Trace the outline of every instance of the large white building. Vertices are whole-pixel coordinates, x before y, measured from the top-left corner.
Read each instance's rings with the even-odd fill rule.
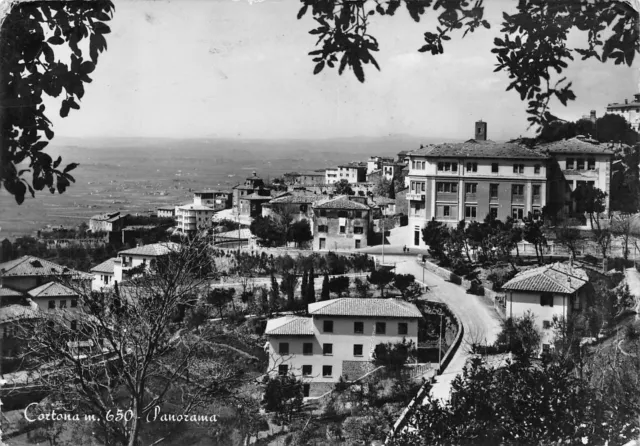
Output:
[[[421,230],[431,218],[455,226],[460,220],[472,221],[483,221],[487,214],[504,221],[508,216],[520,221],[530,213],[539,215],[546,203],[547,165],[548,155],[534,151],[519,143],[499,143],[481,140],[471,140],[464,143],[431,145],[409,153],[409,189],[407,193],[409,225],[413,230],[407,245],[424,247]]]
[[[373,369],[372,354],[377,345],[383,343],[398,343],[405,339],[417,345],[418,339],[418,321],[423,316],[415,305],[395,299],[371,299],[341,298],[310,304],[308,308],[309,317],[285,316],[268,321],[265,334],[268,338],[268,351],[270,359],[269,370],[271,374],[292,374],[302,379],[304,383],[305,396],[316,396],[331,390],[340,377],[350,380],[358,379]]]
[[[208,228],[212,226],[212,219],[216,211],[212,207],[194,204],[187,204],[176,207],[175,216],[178,230],[185,234],[192,233]]]

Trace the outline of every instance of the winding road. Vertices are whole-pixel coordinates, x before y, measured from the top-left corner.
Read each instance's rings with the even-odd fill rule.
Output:
[[[418,282],[422,282],[424,276],[424,284],[431,288],[428,298],[447,304],[462,322],[465,332],[463,341],[443,374],[437,377],[436,382],[431,391],[431,397],[448,401],[452,380],[461,372],[469,357],[469,344],[474,343],[481,343],[492,344],[496,339],[501,327],[501,320],[497,313],[488,299],[467,293],[463,288],[445,280],[431,272],[423,269],[417,261],[415,255],[385,255],[385,264],[395,263],[397,273],[414,275]]]

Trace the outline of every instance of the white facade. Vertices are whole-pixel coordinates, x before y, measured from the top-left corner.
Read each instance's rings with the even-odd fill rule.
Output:
[[[616,103],[608,104],[607,109],[607,114],[615,114],[621,116],[627,120],[633,129],[633,130],[638,131],[640,130],[640,94],[635,94],[633,99],[630,103],[627,98],[624,103]]]
[[[214,209],[207,206],[201,206],[194,204],[185,205],[176,207],[176,221],[178,230],[184,233],[189,233],[204,229],[212,226],[212,218],[215,213]]]
[[[277,364],[288,364],[288,371],[298,377],[317,382],[337,382],[343,374],[343,361],[350,361],[371,362],[374,346],[383,343],[400,343],[404,339],[417,345],[418,323],[417,319],[348,317],[322,316],[314,316],[313,321],[314,336],[269,336],[270,372],[278,374]],[[376,322],[385,324],[385,334],[375,334]],[[279,355],[280,343],[288,343],[288,355]],[[324,332],[324,321],[333,321],[333,332]],[[302,369],[304,365],[312,366],[312,374],[308,376],[302,376]],[[312,345],[312,354],[305,355],[302,348],[305,343]],[[363,333],[354,333],[355,322],[363,323]],[[328,355],[323,354],[323,346],[326,344],[332,345],[332,354]],[[323,366],[331,366],[332,370],[330,376],[323,376],[322,370]],[[407,324],[407,334],[399,334],[399,324]],[[359,355],[354,354],[355,346],[361,346],[363,354]],[[360,376],[348,376],[348,379],[356,379]]]
[[[325,183],[328,184],[333,184],[339,181],[338,175],[339,171],[339,167],[330,167],[325,170]]]

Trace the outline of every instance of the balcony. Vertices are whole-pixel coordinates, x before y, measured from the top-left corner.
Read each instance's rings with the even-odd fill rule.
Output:
[[[406,194],[407,200],[422,201],[426,200],[425,199],[425,192],[421,192],[417,193],[408,193]]]

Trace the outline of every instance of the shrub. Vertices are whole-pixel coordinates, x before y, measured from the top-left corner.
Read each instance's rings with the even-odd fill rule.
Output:
[[[228,314],[227,318],[228,322],[235,325],[239,325],[246,321],[246,316],[242,313],[238,311],[232,311]]]
[[[588,254],[584,256],[584,261],[591,264],[596,265],[599,263],[599,259],[592,255]]]

